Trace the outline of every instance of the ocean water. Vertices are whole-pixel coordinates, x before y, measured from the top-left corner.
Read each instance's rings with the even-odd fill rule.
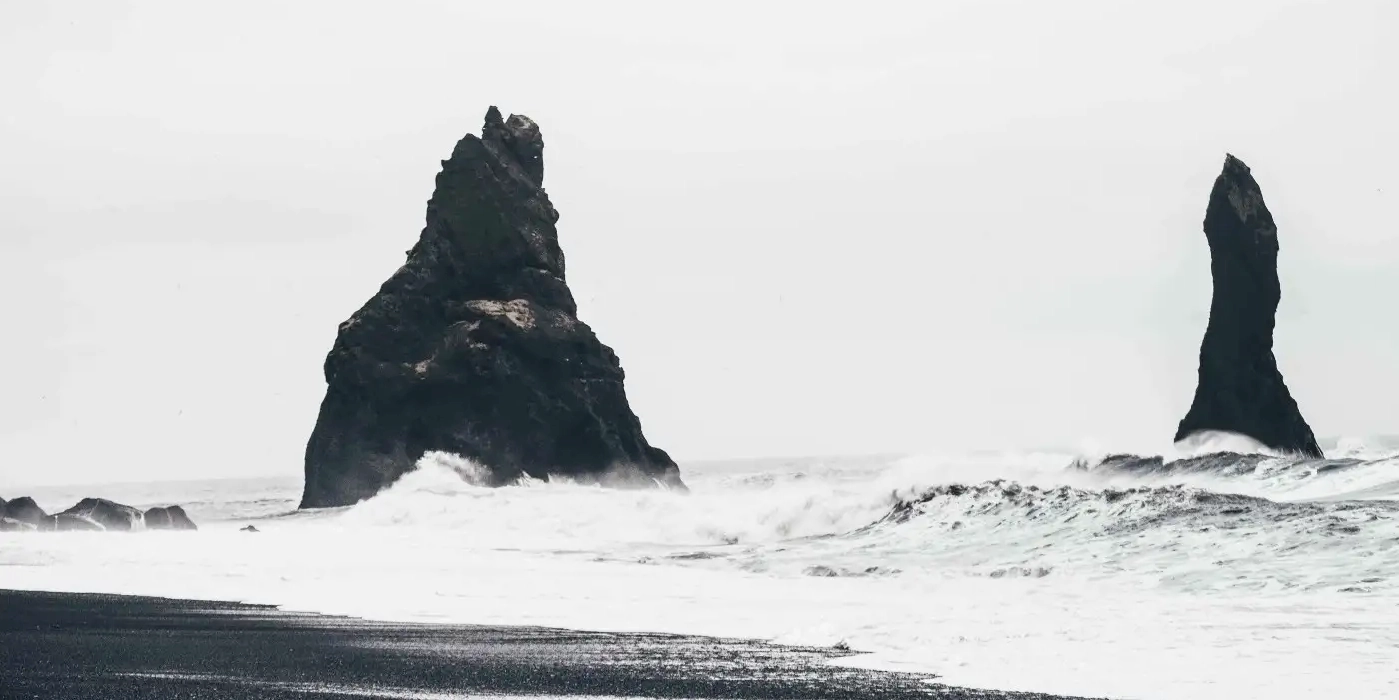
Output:
[[[1026,452],[734,461],[681,465],[691,493],[609,490],[567,483],[530,481],[498,490],[475,486],[477,467],[452,455],[432,454],[384,493],[352,507],[296,513],[300,480],[203,481],[30,489],[42,507],[55,511],[91,494],[141,506],[182,503],[202,528],[197,532],[0,534],[0,587],[232,600],[386,620],[539,625],[606,631],[655,631],[757,638],[785,644],[846,645],[863,653],[836,663],[934,673],[953,685],[1127,698],[1399,698],[1399,441],[1347,440],[1330,446],[1328,460],[1300,460],[1214,439],[1157,461],[1049,452]]]

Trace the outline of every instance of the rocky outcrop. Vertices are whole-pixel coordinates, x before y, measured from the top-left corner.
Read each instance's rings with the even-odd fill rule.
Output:
[[[565,264],[555,225],[560,218],[543,189],[543,141],[536,123],[520,115],[504,119],[494,106],[487,113],[481,136],[466,135],[443,164],[427,208],[426,225],[403,265],[360,310],[343,323],[323,368],[328,389],[306,451],[303,508],[345,505],[369,497],[412,468],[425,451],[441,451],[465,456],[489,469],[492,483],[504,485],[526,474],[537,477],[557,475],[621,484],[665,484],[682,488],[677,467],[665,452],[648,444],[624,394],[624,374],[615,353],[577,318],[577,307],[565,280]]]
[[[160,530],[197,530],[197,527],[180,506],[171,506],[167,507],[155,507],[147,510],[143,515],[144,524],[147,529]]]
[[[1211,253],[1213,295],[1208,326],[1201,347],[1198,384],[1191,408],[1179,425],[1175,438],[1176,442],[1203,431],[1222,431],[1246,435],[1273,449],[1319,458],[1323,455],[1314,436],[1283,381],[1272,350],[1275,315],[1281,296],[1276,264],[1279,249],[1276,226],[1248,166],[1229,154],[1211,193],[1203,227]]]
[[[100,498],[84,498],[77,504],[58,515],[86,520],[98,525],[99,529],[113,531],[129,531],[142,521],[142,512],[135,508]]]
[[[153,508],[143,513],[138,509],[101,498],[85,498],[70,508],[55,515],[48,515],[31,498],[25,497],[6,502],[0,501],[0,532],[47,531],[131,531],[138,528],[155,529],[196,530],[195,525],[180,506]]]
[[[0,517],[22,523],[26,523],[38,527],[43,527],[50,517],[31,497],[22,497],[6,502],[0,512]]]

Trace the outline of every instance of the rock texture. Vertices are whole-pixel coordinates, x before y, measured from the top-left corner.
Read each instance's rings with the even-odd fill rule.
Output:
[[[306,450],[303,508],[345,505],[369,497],[412,468],[425,451],[441,451],[463,455],[490,469],[492,482],[502,485],[522,476],[562,475],[615,483],[664,484],[682,488],[677,467],[665,452],[648,444],[626,398],[619,359],[578,317],[575,301],[565,281],[565,265],[555,226],[559,216],[543,189],[543,141],[536,123],[520,115],[504,119],[494,106],[487,113],[481,136],[469,135],[460,140],[438,175],[422,232],[403,265],[359,311],[343,323],[323,368],[328,388]]]
[[[51,522],[41,529],[61,532],[78,531],[93,531],[100,532],[109,529],[93,520],[84,516],[66,513],[61,513],[51,517]],[[116,527],[112,530],[124,530],[127,528]]]
[[[147,529],[171,530],[197,530],[197,527],[180,506],[171,506],[167,507],[155,507],[147,510],[143,515],[144,524]]]
[[[31,498],[25,497],[6,502],[0,501],[0,532],[51,531],[131,531],[142,525],[147,529],[166,529],[193,530],[197,529],[181,507],[153,508],[143,513],[138,509],[101,498],[86,498],[68,509],[55,515],[48,515]]]
[[[1246,435],[1274,449],[1315,457],[1323,457],[1317,441],[1285,385],[1272,352],[1276,310],[1281,297],[1276,265],[1279,248],[1276,226],[1248,166],[1229,154],[1211,192],[1203,228],[1210,248],[1213,291],[1210,318],[1201,348],[1197,390],[1191,408],[1179,425],[1175,438],[1176,442],[1201,431],[1225,431]]]
[[[57,515],[86,520],[98,525],[100,529],[114,531],[129,531],[142,521],[142,512],[135,508],[100,498],[84,498],[77,504]]]
[[[37,526],[33,524],[16,520],[6,517],[0,517],[0,532],[31,532],[37,530]]]
[[[7,502],[0,511],[0,517],[6,518],[15,521],[41,527],[49,520],[50,516],[30,497],[22,497]]]

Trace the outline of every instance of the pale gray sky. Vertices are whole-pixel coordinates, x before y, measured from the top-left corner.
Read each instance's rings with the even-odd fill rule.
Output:
[[[581,315],[619,354],[648,437],[680,458],[1040,446],[1162,449],[1189,403],[1210,294],[1207,248],[1200,227],[1209,189],[1227,150],[1251,164],[1279,224],[1284,293],[1276,349],[1286,379],[1318,435],[1359,435],[1399,430],[1399,336],[1392,309],[1399,297],[1399,174],[1397,2],[1282,1],[821,3],[39,2],[0,5],[0,288],[6,313],[0,400],[0,484],[300,473],[302,452],[324,390],[320,367],[338,324],[373,293],[417,237],[439,162],[492,104],[537,119],[546,135],[547,179]]]

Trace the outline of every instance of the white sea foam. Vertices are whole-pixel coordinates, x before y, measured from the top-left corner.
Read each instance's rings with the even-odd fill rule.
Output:
[[[1103,469],[1055,453],[984,453],[964,456],[784,460],[682,465],[691,494],[532,481],[501,489],[484,488],[478,467],[454,455],[432,455],[381,495],[352,507],[293,515],[297,483],[148,485],[147,496],[121,495],[134,505],[185,500],[202,529],[196,533],[6,535],[0,542],[0,587],[129,593],[273,603],[293,609],[401,620],[540,625],[619,631],[660,631],[751,637],[796,644],[846,644],[869,653],[840,663],[938,673],[947,683],[992,688],[1139,698],[1399,697],[1393,666],[1399,650],[1399,462],[1392,458],[1335,465],[1279,457],[1257,458],[1248,467],[1138,472]],[[35,495],[51,509],[89,493],[83,489]],[[1352,445],[1352,454],[1378,458],[1388,454]],[[237,532],[248,521],[262,533]]]

